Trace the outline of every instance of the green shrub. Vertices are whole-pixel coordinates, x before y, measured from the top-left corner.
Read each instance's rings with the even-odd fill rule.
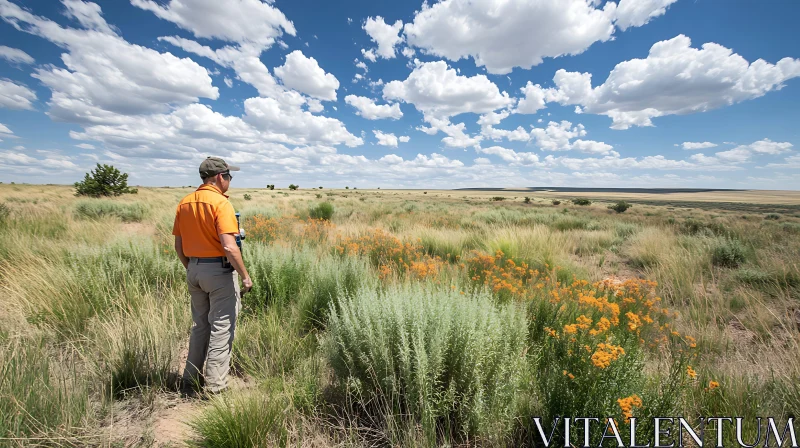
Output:
[[[203,409],[199,416],[188,423],[196,434],[196,438],[189,443],[194,446],[207,448],[286,446],[288,437],[285,422],[290,406],[282,396],[261,391],[233,392],[212,398]]]
[[[328,332],[322,346],[341,386],[347,385],[354,400],[366,408],[372,403],[383,403],[375,410],[385,422],[393,418],[408,419],[410,425],[421,425],[423,434],[430,440],[441,434],[458,439],[489,437],[508,430],[507,425],[511,421],[524,360],[522,356],[526,334],[524,316],[513,306],[497,307],[486,292],[467,298],[452,290],[434,291],[417,284],[404,284],[381,291],[362,289],[354,297],[341,300],[338,308],[331,307]]]
[[[529,204],[531,203],[531,198],[529,197],[525,197],[524,199],[524,203]]]
[[[561,201],[556,199],[553,199],[552,201],[552,205],[557,206],[561,204]]]
[[[309,217],[313,219],[327,220],[329,221],[332,217],[334,213],[334,206],[329,202],[322,202],[314,206],[309,209]]]
[[[138,202],[130,203],[117,202],[109,200],[98,199],[78,201],[75,206],[75,213],[76,217],[84,219],[99,219],[108,216],[120,218],[123,222],[142,222],[148,215],[148,208]]]
[[[249,194],[244,194],[243,198],[245,199],[243,200],[250,201],[252,198],[253,197]]]
[[[273,184],[271,184],[266,186],[266,188],[269,190],[273,190],[275,189],[275,185]]]
[[[614,230],[615,236],[622,239],[626,239],[638,232],[640,229],[640,227],[634,224],[623,222],[619,222],[615,224]]]
[[[679,231],[682,233],[690,235],[728,235],[730,232],[724,224],[715,222],[705,222],[690,218],[687,218],[681,225]],[[672,223],[674,223],[673,219]]]
[[[583,206],[587,206],[592,204],[592,201],[586,198],[574,198],[576,199],[572,199],[572,203],[575,205]]]
[[[784,222],[782,228],[784,232],[795,234],[800,234],[800,223],[789,222]]]
[[[579,217],[570,215],[562,215],[555,218],[550,225],[555,229],[562,231],[574,230],[581,229],[586,229],[589,225],[590,221],[584,218]]]
[[[609,209],[614,211],[618,213],[623,213],[633,206],[633,205],[625,201],[618,201],[617,203],[608,206]]]
[[[502,196],[496,196],[491,198],[492,201],[496,201],[497,202],[506,200],[506,198]]]
[[[712,262],[714,265],[731,268],[736,267],[745,262],[747,257],[747,251],[744,245],[739,240],[727,238],[718,242],[714,247],[712,251]]]
[[[299,187],[299,185],[291,184],[288,187],[289,189],[293,191],[298,189]]]
[[[323,195],[322,197],[322,194],[318,194],[320,193],[316,194],[315,193],[315,197],[318,199],[322,199]]]
[[[116,168],[110,165],[101,165],[98,163],[95,169],[85,174],[84,181],[74,183],[76,191],[76,196],[88,196],[92,197],[113,196],[119,196],[127,193],[136,194],[139,190],[130,188],[127,185],[128,173],[122,173]]]
[[[770,213],[768,214],[767,214],[763,217],[767,220],[778,220],[782,217],[779,214],[775,213]]]

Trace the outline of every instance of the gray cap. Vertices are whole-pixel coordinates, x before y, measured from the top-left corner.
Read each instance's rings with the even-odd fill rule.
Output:
[[[229,165],[222,159],[217,157],[210,157],[210,156],[202,162],[199,168],[199,171],[201,178],[206,178],[214,176],[218,174],[230,171],[238,171],[241,169],[237,166]]]

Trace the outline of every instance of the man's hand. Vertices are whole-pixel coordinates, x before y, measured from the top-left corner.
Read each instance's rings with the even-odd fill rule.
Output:
[[[240,293],[240,297],[242,297],[251,290],[253,284],[252,280],[248,277],[242,280],[242,287]]]

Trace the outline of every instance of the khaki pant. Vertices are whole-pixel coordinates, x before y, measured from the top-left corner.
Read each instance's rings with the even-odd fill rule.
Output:
[[[218,392],[226,388],[236,321],[240,309],[238,273],[231,267],[223,268],[221,263],[198,263],[196,258],[190,258],[187,274],[187,282],[191,298],[191,307],[193,322],[189,345],[189,352],[183,376],[185,384],[199,384],[204,365],[206,370],[204,376],[206,389],[212,392]]]

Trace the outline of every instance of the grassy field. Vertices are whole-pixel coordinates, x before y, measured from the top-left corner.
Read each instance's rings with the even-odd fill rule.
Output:
[[[0,446],[197,446],[220,447],[275,446],[532,446],[538,435],[532,417],[582,416],[612,417],[622,425],[630,416],[741,416],[747,418],[744,440],[754,440],[756,415],[785,419],[800,412],[800,197],[792,192],[722,192],[663,195],[581,194],[594,202],[584,207],[569,202],[576,196],[560,192],[401,190],[282,190],[236,189],[229,193],[247,231],[244,257],[256,286],[244,300],[234,347],[234,381],[230,391],[206,401],[181,400],[175,390],[185,357],[191,320],[183,269],[173,251],[170,232],[175,206],[190,188],[141,188],[138,194],[110,200],[76,199],[68,186],[4,185],[0,185]],[[614,213],[606,207],[622,197],[635,205],[624,213]],[[591,432],[596,445],[602,435],[603,424]],[[726,447],[736,436],[726,432]]]

